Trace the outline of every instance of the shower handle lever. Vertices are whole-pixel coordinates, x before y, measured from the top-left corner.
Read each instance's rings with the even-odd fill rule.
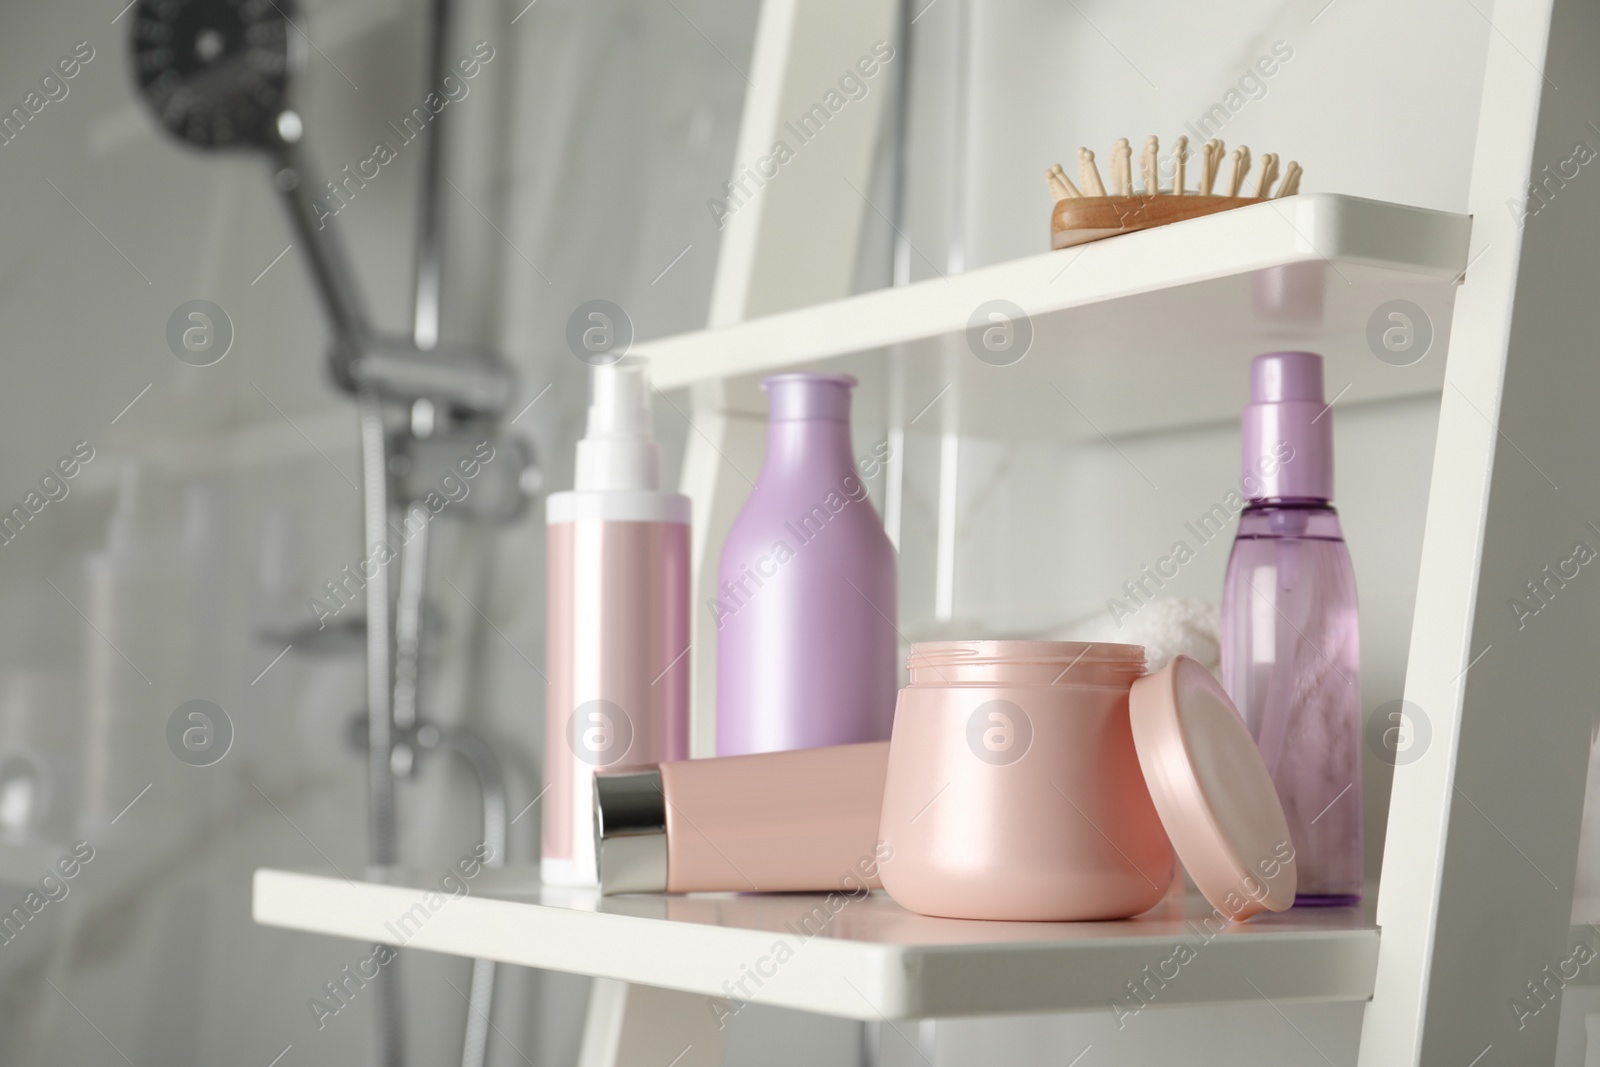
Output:
[[[341,242],[317,217],[314,201],[306,188],[308,166],[304,153],[296,143],[280,141],[274,148],[275,163],[273,185],[281,197],[307,258],[319,299],[336,335],[336,348],[353,350],[370,332],[367,317]],[[280,119],[279,126],[298,126],[298,121],[287,123]]]
[[[275,171],[272,183],[280,195],[307,258],[318,296],[336,337],[330,359],[333,377],[340,387],[353,394],[369,388],[386,398],[407,404],[422,399],[445,403],[466,414],[497,415],[508,406],[514,386],[510,370],[493,351],[478,346],[450,345],[425,352],[407,339],[382,336],[372,330],[339,237],[320,218],[307,187],[305,154],[294,141],[274,145]]]

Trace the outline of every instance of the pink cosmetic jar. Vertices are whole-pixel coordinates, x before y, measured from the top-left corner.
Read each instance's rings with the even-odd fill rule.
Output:
[[[919,913],[959,918],[1049,921],[1119,919],[1148,910],[1168,892],[1174,873],[1174,852],[1145,782],[1130,725],[1130,687],[1145,671],[1141,646],[1096,643],[972,640],[914,644],[909,654],[909,683],[899,694],[890,747],[880,835],[894,855],[881,869],[883,885],[896,902]]]
[[[1049,921],[1125,919],[1149,909],[1164,895],[1173,878],[1173,849],[1219,918],[1238,921],[1293,905],[1297,881],[1294,846],[1267,767],[1227,693],[1203,665],[1179,655],[1157,673],[1145,674],[1140,646],[1022,641],[962,641],[912,645],[909,684],[900,693],[890,746],[879,836],[890,860],[879,869],[883,886],[898,903],[915,912],[955,918]]]

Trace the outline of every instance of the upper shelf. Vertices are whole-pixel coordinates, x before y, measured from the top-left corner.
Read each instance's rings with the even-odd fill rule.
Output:
[[[1290,911],[1236,925],[1221,923],[1200,897],[1171,898],[1134,920],[1098,923],[1022,923],[936,919],[907,912],[880,892],[829,908],[823,895],[649,895],[601,897],[593,891],[540,887],[532,867],[484,870],[460,899],[439,897],[436,877],[385,884],[349,881],[335,876],[262,869],[255,873],[253,915],[262,924],[627,981],[720,997],[741,999],[856,1019],[892,1019],[1140,1007],[1126,983],[1133,982],[1158,1004],[1365,1000],[1373,990],[1379,936],[1369,908]]]
[[[862,379],[862,407],[882,402],[888,383],[884,354],[899,351],[906,367],[902,412],[922,430],[955,429],[982,437],[1061,439],[1145,432],[1234,419],[1247,389],[1247,361],[1259,351],[1308,348],[1326,356],[1328,395],[1348,404],[1440,390],[1454,291],[1468,265],[1470,217],[1331,194],[1306,194],[803,309],[637,345],[634,352],[652,358],[654,383],[664,390],[728,378],[745,386],[767,373],[798,367],[847,371]],[[1367,342],[1368,325],[1381,304],[1406,300],[1423,309],[1434,330],[1431,349],[1418,363],[1403,367],[1378,359]],[[1003,367],[981,361],[968,345],[968,323],[981,304],[1002,299],[1021,308],[1035,336],[1024,359]]]

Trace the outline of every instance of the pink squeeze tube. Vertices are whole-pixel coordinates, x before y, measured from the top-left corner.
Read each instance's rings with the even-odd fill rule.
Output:
[[[613,765],[676,761],[688,757],[689,644],[689,498],[660,491],[659,448],[652,439],[647,364],[631,356],[611,365],[594,366],[586,435],[577,445],[575,490],[551,495],[547,501],[548,552],[547,689],[541,879],[548,884],[590,886],[599,884],[594,832],[594,772]]]
[[[888,764],[888,741],[779,752],[699,759],[604,771],[596,776],[597,818],[602,893],[730,891],[735,892],[841,891],[854,895],[881,887],[879,868],[893,854],[877,839]]]

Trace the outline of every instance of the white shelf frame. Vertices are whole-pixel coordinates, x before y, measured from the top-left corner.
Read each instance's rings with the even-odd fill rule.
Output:
[[[1377,912],[1383,934],[1375,992],[1364,1018],[1359,1067],[1554,1062],[1559,1011],[1519,1020],[1512,1003],[1568,953],[1574,878],[1600,668],[1592,637],[1600,628],[1600,586],[1564,590],[1555,607],[1522,631],[1508,605],[1560,548],[1565,559],[1600,499],[1599,363],[1591,353],[1600,328],[1600,302],[1574,292],[1573,282],[1600,277],[1600,182],[1548,186],[1554,202],[1524,224],[1515,207],[1580,140],[1594,141],[1589,121],[1600,112],[1600,7],[1577,0],[1495,5],[1469,197],[1474,222],[1472,266],[1455,303],[1404,695],[1428,719],[1432,740],[1420,758],[1396,767]]]
[[[1000,296],[1018,305],[1038,329],[1048,318],[1084,307],[1305,264],[1338,272],[1332,283],[1349,286],[1353,275],[1391,286],[1429,282],[1447,290],[1460,281],[1466,268],[1471,221],[1467,216],[1328,193],[1307,193],[1078,247],[1045,253],[979,269],[643,343],[632,351],[651,360],[653,382],[662,391],[733,378],[748,378],[838,358],[875,354],[930,338],[953,337],[961,344],[971,315],[982,303]],[[1253,317],[1248,303],[1221,311],[1245,320]],[[1318,322],[1284,332],[1316,334]],[[1053,353],[1041,352],[1029,358],[1049,361]]]

